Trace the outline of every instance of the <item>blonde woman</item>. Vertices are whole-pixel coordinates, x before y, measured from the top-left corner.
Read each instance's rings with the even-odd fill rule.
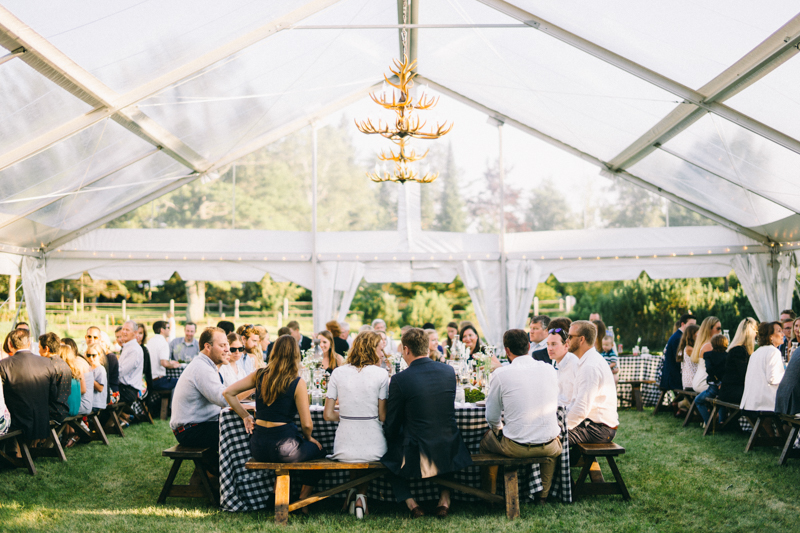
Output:
[[[712,350],[711,339],[716,335],[722,333],[722,328],[720,320],[716,317],[710,316],[703,320],[697,333],[695,344],[695,349],[691,355],[691,362],[695,367],[695,371],[689,383],[689,387],[699,393],[704,391],[707,387],[706,379],[708,375],[705,368],[704,355]],[[684,389],[686,387],[684,382]]]
[[[425,331],[428,336],[429,340],[429,356],[432,360],[437,361],[443,361],[444,357],[443,353],[439,351],[438,332],[434,329],[427,329],[423,331]]]
[[[327,454],[321,444],[312,437],[313,424],[310,412],[307,385],[299,375],[300,353],[297,342],[291,335],[283,335],[277,339],[272,351],[269,364],[230,386],[223,393],[226,400],[236,413],[243,419],[246,431],[252,434],[250,445],[252,457],[259,462],[295,463],[322,458]],[[299,471],[297,476],[302,484],[300,499],[304,499],[310,495],[314,486],[325,471]],[[244,409],[237,396],[254,387],[256,391],[256,419]],[[300,417],[301,431],[295,424],[295,415]]]
[[[382,425],[386,415],[386,400],[388,396],[388,373],[379,367],[378,347],[382,340],[377,332],[365,332],[357,336],[348,355],[347,364],[335,369],[329,381],[324,413],[325,420],[339,422],[336,432],[332,459],[350,463],[377,461],[386,453],[387,447]],[[368,487],[368,482],[350,491],[345,502],[345,507],[351,506],[350,512],[360,518],[367,512],[366,499],[365,495]],[[338,399],[339,411],[335,412],[335,405]]]

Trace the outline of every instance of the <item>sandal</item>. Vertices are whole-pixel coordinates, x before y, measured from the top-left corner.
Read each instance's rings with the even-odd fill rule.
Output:
[[[365,516],[363,515],[368,514],[368,510],[365,495],[361,494],[357,494],[355,498],[354,507],[355,505],[355,514],[356,518],[360,520]]]
[[[71,448],[73,447],[79,442],[80,438],[79,436],[73,436],[67,441],[66,446],[67,448]]]
[[[349,511],[349,514],[354,514],[355,510],[355,505],[356,489],[352,488],[348,490],[346,499],[342,508],[342,512]]]

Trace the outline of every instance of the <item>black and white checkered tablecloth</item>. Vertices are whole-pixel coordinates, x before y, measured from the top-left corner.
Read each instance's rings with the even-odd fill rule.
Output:
[[[178,368],[166,368],[166,377],[169,378],[179,379],[181,375],[185,369],[188,365],[188,363],[181,363]]]
[[[619,382],[630,381],[644,381],[649,380],[656,381],[655,385],[645,384],[641,386],[643,400],[645,406],[655,406],[660,393],[658,384],[664,357],[652,355],[654,356],[623,356],[618,358],[620,371],[619,376]],[[632,402],[631,385],[619,383],[617,387],[618,395],[618,406],[622,406],[622,402],[628,403]]]
[[[221,508],[226,511],[252,511],[264,509],[273,490],[275,478],[273,471],[250,471],[245,469],[245,464],[251,456],[249,448],[249,437],[239,416],[228,408],[220,414],[220,464]],[[456,408],[457,422],[469,451],[474,454],[479,453],[479,443],[488,429],[485,417],[485,407]],[[565,409],[559,406],[558,417],[563,445],[563,452],[554,477],[551,495],[563,502],[572,502],[568,437],[565,421],[566,415]],[[314,427],[313,436],[332,454],[337,423],[324,421],[322,417],[322,410],[311,410]],[[530,499],[542,489],[539,465],[533,465],[520,471],[519,487],[522,498]],[[411,487],[416,499],[422,501],[439,499],[439,487],[429,481],[413,481]],[[369,498],[395,501],[390,485],[381,477],[370,483]],[[339,485],[349,480],[349,473],[345,471],[328,472],[316,488],[321,491]],[[471,467],[455,474],[456,482],[480,488],[479,467]],[[475,501],[479,499],[454,490],[452,498],[463,501]],[[301,487],[294,483],[291,489],[295,497]],[[498,483],[498,489],[502,491],[502,483]]]

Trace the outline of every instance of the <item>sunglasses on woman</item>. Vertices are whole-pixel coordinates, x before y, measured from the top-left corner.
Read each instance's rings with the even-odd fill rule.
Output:
[[[244,347],[230,347],[230,351],[233,352],[242,352],[244,351]]]

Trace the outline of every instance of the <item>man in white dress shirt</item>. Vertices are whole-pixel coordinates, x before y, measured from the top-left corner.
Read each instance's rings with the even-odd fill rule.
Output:
[[[140,399],[145,389],[143,377],[144,367],[144,361],[143,350],[136,340],[136,333],[139,327],[135,321],[129,320],[124,323],[117,335],[121,348],[119,359],[119,383],[120,401],[128,403],[125,413],[133,414],[131,406]]]
[[[503,455],[510,457],[546,457],[541,466],[541,473],[543,489],[540,500],[543,504],[549,493],[557,459],[563,453],[557,416],[558,400],[558,382],[556,372],[552,365],[534,360],[529,354],[529,336],[523,329],[512,329],[504,333],[503,342],[510,364],[499,368],[493,372],[492,381],[486,401],[486,418],[490,428],[480,443],[480,452]]]
[[[588,321],[575,321],[570,327],[568,338],[568,348],[578,359],[573,401],[570,405],[567,421],[570,444],[583,443],[607,443],[613,441],[618,425],[616,386],[609,365],[594,347],[597,331],[595,325]]]
[[[168,322],[160,320],[153,323],[153,330],[155,335],[148,340],[147,345],[150,356],[152,381],[154,389],[159,390],[166,391],[174,389],[178,380],[175,378],[170,378],[166,377],[166,368],[174,369],[180,366],[180,362],[171,360],[171,350],[168,342],[168,338],[170,334],[171,328]]]
[[[569,352],[567,344],[568,330],[561,328],[551,328],[546,339],[548,355],[554,363],[557,370],[558,377],[559,397],[559,405],[570,407],[575,395],[574,392],[578,359],[575,355]]]

